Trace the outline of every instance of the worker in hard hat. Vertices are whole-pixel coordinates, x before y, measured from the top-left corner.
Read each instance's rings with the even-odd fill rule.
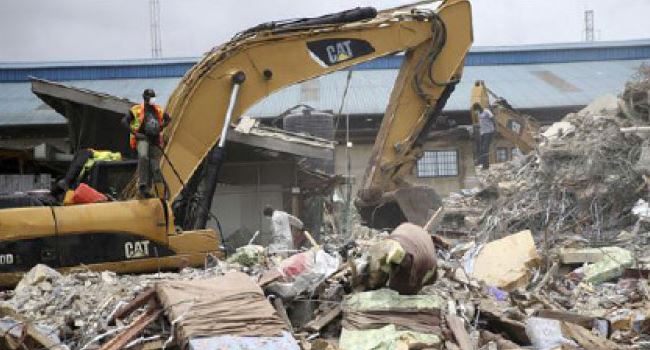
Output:
[[[146,198],[152,197],[151,191],[152,183],[162,184],[162,176],[160,172],[159,163],[163,145],[162,131],[169,123],[171,118],[159,105],[155,104],[155,93],[153,89],[146,89],[143,93],[143,104],[138,104],[133,106],[122,120],[122,124],[130,131],[130,147],[138,152],[138,190],[141,197]],[[159,197],[163,193],[158,193]]]

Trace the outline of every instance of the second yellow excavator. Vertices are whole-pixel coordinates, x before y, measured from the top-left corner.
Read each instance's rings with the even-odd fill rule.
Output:
[[[484,81],[478,79],[472,88],[470,105],[469,109],[471,113],[473,125],[478,125],[478,114],[470,107],[478,102],[482,107],[490,109],[494,115],[497,133],[514,144],[522,153],[527,153],[536,148],[538,142],[537,139],[539,135],[540,125],[536,120],[517,111],[508,103],[506,99],[499,96],[487,87]],[[494,99],[492,103],[490,101],[490,96]]]
[[[447,0],[433,4],[404,6],[378,12],[373,8],[360,8],[320,17],[265,23],[240,33],[228,42],[213,49],[183,77],[168,102],[167,111],[174,119],[165,134],[166,143],[161,168],[168,190],[163,198],[141,199],[82,205],[0,209],[0,284],[9,285],[17,282],[23,272],[40,263],[64,270],[81,265],[94,270],[110,269],[119,272],[140,272],[202,264],[207,254],[220,254],[218,235],[213,230],[204,230],[224,154],[227,131],[252,105],[281,88],[383,56],[404,52],[405,58],[394,87],[361,190],[359,206],[368,218],[387,219],[389,211],[409,207],[406,214],[394,215],[398,222],[406,218],[418,224],[435,205],[434,196],[420,196],[424,200],[409,200],[399,194],[406,187],[400,177],[411,171],[427,132],[460,79],[466,54],[472,43],[471,7],[468,0]],[[175,217],[187,212],[188,203],[198,203],[198,214],[190,223]],[[398,206],[391,206],[391,193],[397,193]],[[424,194],[423,189],[405,189],[416,195]],[[421,212],[415,220],[410,212]],[[203,163],[203,171],[198,175],[197,168]]]

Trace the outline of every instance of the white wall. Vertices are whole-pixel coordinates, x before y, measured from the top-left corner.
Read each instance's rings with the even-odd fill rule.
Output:
[[[255,231],[260,230],[261,234],[255,243],[265,243],[270,234],[270,221],[262,215],[263,207],[268,204],[276,208],[283,208],[282,185],[247,185],[243,186],[219,185],[215,193],[212,205],[213,211],[218,216],[226,242],[233,246],[237,246],[242,242],[248,241]],[[211,218],[207,225],[212,228],[217,229],[216,222]]]

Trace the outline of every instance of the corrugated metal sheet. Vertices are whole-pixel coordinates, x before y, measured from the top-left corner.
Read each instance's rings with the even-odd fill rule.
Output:
[[[571,63],[521,65],[473,66],[465,68],[463,79],[459,84],[446,105],[445,110],[450,111],[467,110],[469,106],[471,87],[475,80],[485,80],[490,89],[504,97],[517,108],[541,108],[585,105],[594,99],[606,93],[617,94],[623,89],[625,83],[636,71],[643,62],[650,64],[650,60],[591,62]],[[347,72],[336,72],[318,79],[320,84],[320,99],[313,101],[301,101],[300,96],[300,85],[292,86],[273,94],[250,109],[247,114],[258,117],[278,115],[288,108],[301,103],[310,104],[313,108],[338,111],[346,81]],[[353,72],[347,99],[342,113],[359,114],[383,114],[394,82],[397,76],[397,70],[368,70]],[[546,72],[542,77],[551,75],[560,79],[568,85],[576,88],[567,91],[566,86],[552,83],[542,78],[538,72]]]
[[[463,77],[444,109],[450,111],[468,110],[471,87],[475,80],[484,80],[491,89],[505,98],[517,108],[542,108],[585,105],[595,98],[608,93],[617,94],[642,63],[650,64],[650,59],[640,60],[521,65],[467,66]],[[301,85],[290,86],[268,97],[249,110],[246,114],[257,117],[268,117],[275,116],[300,103],[308,104],[318,109],[339,111],[348,72],[340,71],[319,78],[309,86],[310,90],[318,87],[318,93],[301,93]],[[353,71],[350,88],[343,112],[353,114],[383,114],[397,73],[397,69],[375,69],[369,70]],[[0,84],[0,124],[53,124],[64,123],[65,119],[49,108],[32,93],[28,82]],[[164,104],[181,78],[159,78],[155,79],[124,79],[75,81],[67,84],[74,86],[140,101],[143,89],[155,88],[160,103]],[[539,78],[552,76],[556,80],[543,79]],[[568,92],[566,86],[576,87]],[[557,78],[566,84],[557,84]]]
[[[20,175],[16,174],[4,174],[0,176],[0,193],[7,194],[11,194],[17,192],[24,192],[43,189],[49,189],[51,185],[51,174],[24,174]]]
[[[3,125],[24,125],[47,124],[62,124],[66,122],[64,118],[41,101],[36,95],[32,94],[30,83],[20,82],[22,83],[6,83],[0,84],[0,123]]]
[[[47,124],[66,124],[66,119],[48,106],[31,92],[31,82],[21,82],[19,83],[6,83],[0,84],[0,125],[24,125]],[[140,101],[143,90],[147,88],[153,88],[157,93],[159,102],[165,103],[181,78],[175,78],[141,79],[88,80],[74,82],[73,86],[92,90],[130,99],[134,101]]]
[[[36,62],[0,62],[0,82],[26,81],[32,76],[48,80],[57,81],[88,80],[181,77],[199,58],[179,58],[177,59],[151,59],[108,61]],[[530,64],[617,60],[633,60],[650,58],[650,40],[633,40],[627,41],[584,43],[554,44],[514,46],[476,47],[471,50],[466,60],[466,66],[517,64]],[[350,70],[387,69],[399,68],[402,60],[401,55],[378,58],[372,61],[355,66]]]

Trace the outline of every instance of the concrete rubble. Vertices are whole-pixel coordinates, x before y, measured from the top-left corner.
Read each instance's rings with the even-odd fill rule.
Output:
[[[264,246],[244,245],[224,261],[211,258],[204,268],[142,275],[124,275],[80,269],[62,274],[43,265],[35,266],[13,290],[2,292],[0,306],[0,349],[216,349],[463,349],[650,349],[650,253],[647,248],[650,241],[649,179],[638,163],[643,160],[642,149],[649,142],[647,134],[621,131],[625,128],[650,125],[647,96],[650,91],[650,70],[643,68],[636,79],[628,83],[620,97],[607,96],[543,131],[537,150],[479,174],[480,187],[455,192],[443,200],[444,210],[431,233],[408,222],[389,233],[366,228],[354,220],[348,238],[335,230],[308,248],[287,257],[271,254]],[[413,237],[424,234],[428,244],[413,244]]]

